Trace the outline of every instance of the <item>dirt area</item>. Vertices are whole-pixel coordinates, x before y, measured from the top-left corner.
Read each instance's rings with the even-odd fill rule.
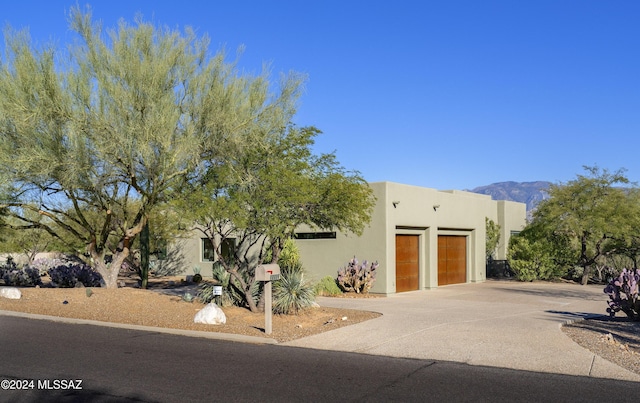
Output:
[[[181,299],[185,292],[197,293],[197,286],[182,282],[178,279],[152,280],[149,289],[144,290],[127,286],[115,289],[97,288],[52,288],[48,287],[34,288],[21,288],[22,298],[18,300],[0,298],[0,310],[16,311],[36,314],[147,326],[213,332],[219,332],[270,338],[283,342],[335,329],[379,317],[380,313],[322,307],[309,309],[297,315],[272,315],[272,334],[266,335],[264,331],[265,321],[265,313],[252,313],[247,309],[236,307],[222,307],[227,320],[225,325],[209,325],[193,323],[194,315],[205,305],[197,301],[186,302]]]

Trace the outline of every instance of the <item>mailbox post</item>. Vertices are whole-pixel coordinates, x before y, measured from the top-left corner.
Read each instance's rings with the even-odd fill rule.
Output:
[[[256,268],[255,275],[256,280],[264,282],[265,302],[265,334],[272,334],[272,286],[271,282],[280,279],[280,267],[276,264],[266,264],[264,265],[260,265]]]

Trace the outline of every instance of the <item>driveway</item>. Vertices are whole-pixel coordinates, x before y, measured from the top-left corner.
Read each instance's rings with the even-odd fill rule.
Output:
[[[380,318],[290,342],[284,345],[317,349],[353,352],[396,357],[443,360],[469,364],[533,371],[636,381],[640,383],[640,375],[635,374],[597,356],[576,344],[560,330],[563,323],[605,313],[607,296],[603,293],[603,286],[582,286],[570,284],[526,283],[507,281],[488,281],[484,283],[452,285],[435,289],[397,294],[382,298],[351,299],[343,298],[320,298],[319,303],[324,306],[368,310],[383,313]]]

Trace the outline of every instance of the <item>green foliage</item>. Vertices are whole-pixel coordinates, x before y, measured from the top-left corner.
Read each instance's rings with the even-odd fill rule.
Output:
[[[338,285],[335,278],[330,276],[326,276],[321,279],[315,286],[316,294],[320,296],[334,296],[342,294],[342,291]]]
[[[248,306],[246,299],[245,294],[240,283],[230,275],[220,263],[216,262],[213,266],[212,272],[214,283],[207,282],[200,284],[197,296],[198,299],[205,304],[213,301],[218,305],[222,307],[233,306]],[[257,300],[260,292],[258,283],[254,282],[252,286],[249,294],[253,299],[254,305]],[[214,286],[222,286],[222,296],[214,296]]]
[[[530,240],[524,236],[513,236],[510,241],[509,256],[508,260],[511,268],[514,272],[519,280],[523,281],[544,280],[552,278],[555,266],[552,258],[545,244],[538,240]]]
[[[378,262],[374,262],[369,265],[366,260],[360,264],[359,263],[355,256],[350,260],[346,266],[338,270],[337,282],[340,288],[346,292],[364,293],[368,293],[376,278],[376,270],[379,266]]]
[[[534,222],[527,226],[522,232],[510,238],[507,256],[510,266],[520,281],[547,280],[571,276],[570,271],[573,267],[577,257],[571,247],[570,241],[565,235],[553,233],[553,228],[541,222]]]
[[[223,262],[228,272],[241,271],[250,272],[259,264],[266,261],[280,264],[284,267],[288,266],[287,256],[279,257],[287,241],[299,225],[305,224],[320,228],[333,228],[360,234],[368,223],[375,201],[372,190],[358,173],[347,171],[337,163],[333,154],[316,156],[312,152],[314,138],[321,132],[313,127],[299,128],[286,122],[277,130],[262,132],[262,137],[253,141],[249,146],[240,144],[231,152],[225,154],[226,158],[211,166],[187,184],[182,192],[189,197],[184,202],[185,219],[198,224],[197,228],[209,239],[222,240],[234,237],[238,243],[233,262]],[[247,251],[252,245],[263,245],[269,252],[252,262],[240,251]],[[242,286],[248,291],[250,282]]]
[[[314,306],[316,293],[312,284],[304,279],[304,273],[301,271],[285,271],[281,273],[281,278],[273,283],[273,312],[280,314],[297,314],[303,310]]]
[[[510,251],[510,263],[514,271],[519,267],[522,278],[551,278],[558,275],[572,277],[580,274],[583,285],[589,280],[593,269],[603,257],[618,253],[635,253],[633,247],[634,232],[640,223],[640,204],[635,196],[636,189],[624,189],[619,186],[630,183],[621,170],[612,173],[595,167],[584,167],[588,175],[578,175],[577,178],[564,184],[552,185],[548,191],[550,197],[539,204],[528,227],[527,243],[516,244],[515,248],[520,249]],[[550,268],[550,264],[557,267]]]
[[[298,270],[301,266],[300,254],[297,246],[294,240],[288,237],[284,243],[284,246],[279,256],[277,263],[280,266],[281,270]]]
[[[495,223],[495,222],[487,217],[485,217],[486,235],[486,259],[488,260],[493,258],[495,252],[500,240],[500,225]]]
[[[243,163],[253,149],[270,147],[269,137],[290,126],[304,77],[294,73],[283,77],[280,87],[270,82],[268,69],[256,76],[241,73],[234,63],[228,63],[224,52],[209,54],[209,38],[197,38],[193,30],[177,31],[153,26],[139,19],[133,27],[122,20],[117,28],[104,32],[100,24],[92,22],[90,12],[83,13],[76,6],[70,13],[70,28],[78,37],[60,56],[56,48],[33,49],[28,34],[6,30],[6,55],[0,66],[0,175],[18,192],[8,195],[0,209],[7,209],[23,229],[43,229],[57,239],[81,244],[109,287],[117,287],[117,275],[122,262],[130,255],[133,243],[151,214],[167,208],[166,203],[184,197],[181,186],[187,183],[199,188],[197,174],[226,165],[230,173],[243,172]],[[234,179],[230,187],[227,180],[220,189],[232,191],[234,185],[244,189],[243,182]],[[38,220],[22,213],[28,210],[45,219]],[[230,157],[238,155],[235,165],[228,165]],[[112,265],[104,261],[107,255],[114,256]]]

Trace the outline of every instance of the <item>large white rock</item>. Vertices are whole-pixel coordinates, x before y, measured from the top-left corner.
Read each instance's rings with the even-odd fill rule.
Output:
[[[195,323],[214,324],[214,325],[225,324],[226,322],[226,316],[222,310],[215,303],[211,302],[202,309],[196,313],[194,320]]]
[[[0,288],[0,297],[2,297],[10,299],[20,299],[21,297],[21,293],[19,289],[14,287],[4,287]]]

